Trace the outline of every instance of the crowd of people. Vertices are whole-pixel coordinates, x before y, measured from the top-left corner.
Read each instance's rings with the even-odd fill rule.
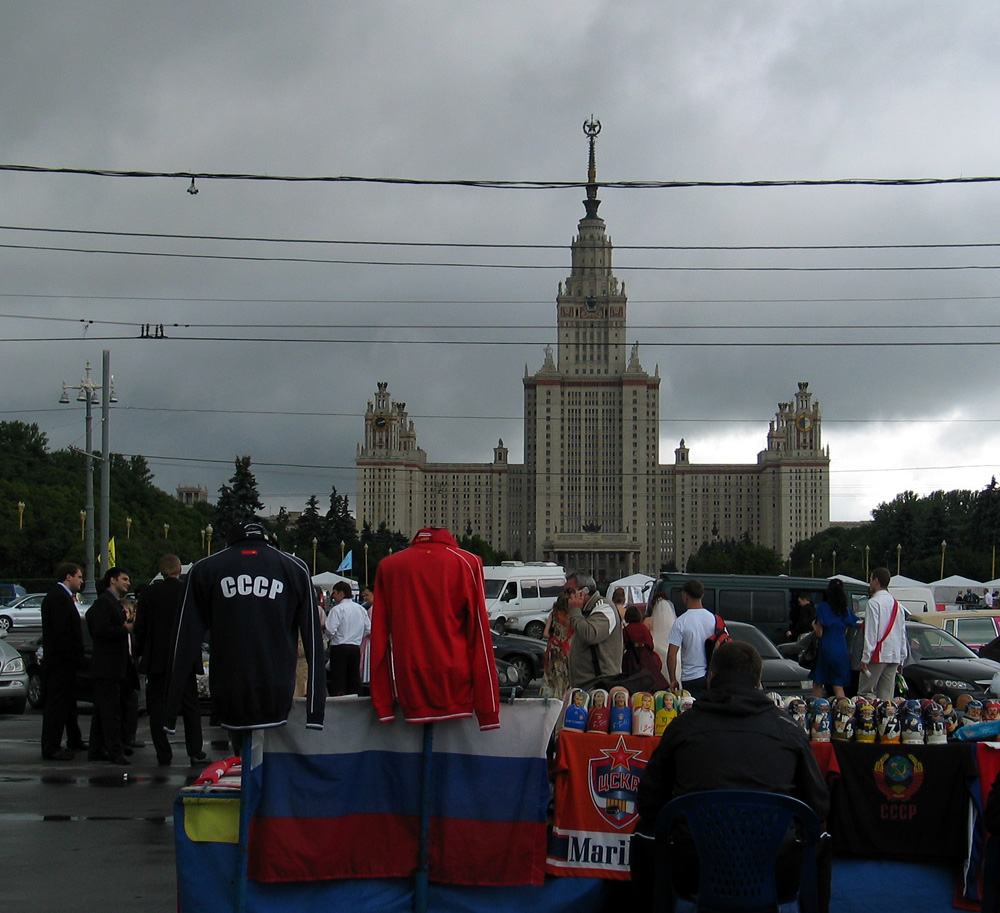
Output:
[[[57,581],[44,598],[41,609],[45,700],[42,723],[41,754],[47,760],[72,761],[78,752],[86,752],[89,760],[128,766],[133,751],[146,745],[137,738],[139,673],[146,675],[146,702],[157,760],[162,767],[172,764],[172,750],[163,728],[166,687],[174,631],[182,590],[180,582],[181,564],[176,555],[167,555],[159,562],[162,579],[141,590],[135,603],[130,597],[131,578],[123,568],[109,567],[100,582],[98,597],[81,618],[76,599],[83,586],[83,571],[77,564],[67,563],[57,569]],[[190,764],[208,763],[203,747],[200,710],[198,706],[196,678],[201,663],[191,665],[183,681],[183,717],[185,725],[185,745]],[[93,645],[89,666],[93,703],[89,738],[84,740],[77,717],[78,677],[85,664],[83,629],[85,623]]]

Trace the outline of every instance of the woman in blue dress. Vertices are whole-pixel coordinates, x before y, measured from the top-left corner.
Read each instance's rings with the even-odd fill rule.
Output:
[[[845,697],[844,686],[849,683],[851,674],[850,661],[846,640],[846,628],[857,626],[858,620],[850,608],[843,582],[837,578],[831,578],[828,583],[824,601],[816,606],[816,616],[812,626],[819,641],[819,649],[817,659],[811,675],[814,697],[824,697],[824,686],[831,687],[836,697]]]

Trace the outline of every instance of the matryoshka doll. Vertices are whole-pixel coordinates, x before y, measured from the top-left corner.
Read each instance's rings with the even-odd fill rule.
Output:
[[[610,732],[631,733],[632,724],[631,711],[629,704],[629,693],[627,689],[621,686],[616,686],[608,693],[611,705],[610,714]]]
[[[588,732],[609,733],[610,713],[608,692],[603,689],[596,689],[590,693],[590,708],[586,730]]]
[[[825,698],[816,698],[813,702],[810,726],[810,741],[825,742],[830,741],[831,725],[831,711],[830,702]]]
[[[638,736],[653,736],[655,731],[655,715],[653,694],[649,692],[636,692],[632,697],[631,705],[632,711],[632,734]]]
[[[673,720],[677,714],[675,703],[674,695],[668,691],[659,691],[654,694],[655,717],[654,724],[654,735],[661,736],[667,727]]]
[[[942,693],[934,695],[933,700],[942,706],[942,712],[945,724],[946,736],[950,739],[960,726],[958,715],[950,697]]]
[[[793,697],[788,700],[786,710],[796,724],[807,733],[809,729],[807,707],[805,701],[800,698]]]
[[[778,692],[772,691],[766,692],[766,696],[771,699],[777,708],[782,710],[785,709],[784,700]]]
[[[983,719],[986,721],[996,721],[1000,720],[1000,701],[994,700],[988,700],[984,706]]]
[[[588,713],[588,694],[580,688],[571,688],[567,693],[564,705],[563,725],[564,729],[582,731],[586,729]]]
[[[921,703],[917,700],[907,700],[903,709],[902,730],[902,744],[924,744],[924,737],[923,717]]]
[[[840,741],[848,741],[852,739],[854,734],[854,702],[849,698],[843,697],[836,700],[834,707],[834,714],[832,730],[832,739]]]
[[[983,703],[975,699],[970,699],[965,705],[962,721],[963,725],[970,725],[981,722],[983,718]]]
[[[693,706],[695,699],[688,691],[682,690],[678,697],[677,705],[679,714],[687,711]]]
[[[873,743],[876,738],[877,729],[875,715],[875,707],[872,701],[860,696],[855,703],[856,716],[855,721],[855,741],[862,743]]]
[[[922,703],[925,739],[925,743],[929,745],[936,744],[946,744],[947,740],[943,710],[940,704],[933,700],[927,700]]]
[[[878,742],[882,744],[897,744],[901,742],[901,723],[898,704],[893,700],[880,700],[877,706],[877,714]]]

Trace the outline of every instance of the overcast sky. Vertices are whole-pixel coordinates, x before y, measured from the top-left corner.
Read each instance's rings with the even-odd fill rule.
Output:
[[[723,182],[980,177],[1000,175],[1000,14],[994,4],[897,3],[379,2],[321,4],[41,2],[7,2],[0,11],[0,164],[97,170],[564,182],[585,180],[587,149],[581,126],[592,114],[604,125],[597,146],[598,180]],[[185,179],[105,177],[0,170],[0,419],[38,422],[54,448],[83,445],[83,407],[57,405],[62,381],[77,384],[89,359],[99,377],[102,349],[109,348],[119,401],[111,421],[112,450],[146,455],[160,487],[204,483],[214,497],[239,455],[250,453],[267,507],[299,510],[314,492],[325,508],[332,484],[356,506],[354,461],[366,404],[382,380],[407,407],[430,461],[489,461],[498,438],[522,461],[522,376],[537,371],[555,334],[555,294],[570,270],[569,245],[583,212],[581,189],[496,189],[356,183],[199,180],[193,196]],[[995,470],[998,432],[1000,184],[985,182],[923,186],[601,188],[601,212],[616,247],[615,274],[627,284],[630,338],[639,340],[642,366],[661,375],[661,463],[684,436],[693,462],[755,462],[775,410],[805,380],[821,403],[831,462],[832,519],[859,520],[901,491],[984,487]],[[136,237],[111,233],[222,236],[274,241]],[[164,324],[167,339],[139,339],[145,323]],[[532,245],[536,248],[399,246],[403,241],[437,245]]]

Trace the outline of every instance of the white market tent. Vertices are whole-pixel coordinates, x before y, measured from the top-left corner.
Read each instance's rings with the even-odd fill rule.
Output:
[[[918,586],[927,586],[927,583],[902,575],[893,575],[890,580],[889,588],[909,587]]]
[[[946,603],[955,603],[959,592],[964,593],[967,589],[971,589],[975,592],[980,592],[984,586],[983,582],[959,575],[952,575],[937,581],[932,582],[928,585],[934,592],[937,604]]]
[[[833,576],[845,583],[860,584],[858,585],[868,586],[868,582],[843,574],[837,574]]]
[[[352,591],[356,596],[360,591],[358,582],[350,578],[344,577],[332,572],[325,572],[311,577],[313,584],[321,587],[328,592],[332,589],[335,584],[342,581],[347,583],[352,587]]]
[[[626,605],[646,606],[649,594],[655,582],[654,578],[644,574],[633,574],[612,582],[607,588],[606,597],[609,601],[617,587],[624,587],[626,594]]]

